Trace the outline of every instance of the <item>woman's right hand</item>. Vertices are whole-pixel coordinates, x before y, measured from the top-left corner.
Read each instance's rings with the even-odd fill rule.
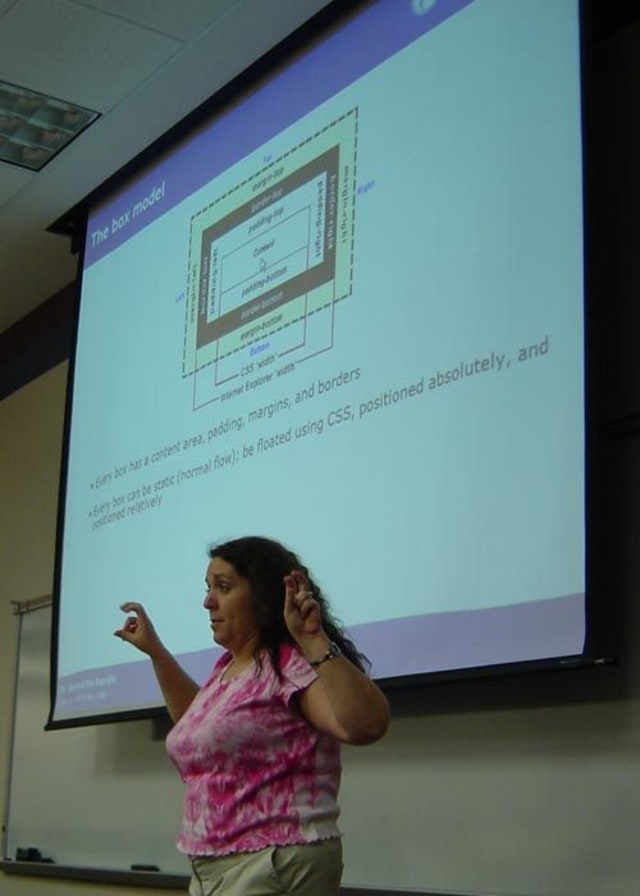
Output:
[[[115,636],[131,644],[144,653],[152,657],[164,649],[163,645],[155,630],[153,625],[142,605],[135,602],[128,602],[121,605],[120,609],[128,615],[122,627],[114,632]]]
[[[199,690],[199,686],[181,667],[169,651],[164,647],[142,605],[135,602],[128,602],[121,605],[121,610],[128,614],[121,629],[114,631],[115,636],[131,644],[150,657],[157,680],[165,700],[168,712],[173,722],[177,722],[187,710]]]

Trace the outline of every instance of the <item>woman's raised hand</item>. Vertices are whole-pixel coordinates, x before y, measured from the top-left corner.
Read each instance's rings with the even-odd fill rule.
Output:
[[[323,634],[322,620],[320,607],[314,596],[308,581],[302,572],[298,570],[294,570],[284,578],[285,594],[284,616],[286,624],[292,637],[299,643],[304,640]]]
[[[126,602],[119,608],[128,615],[122,627],[114,632],[115,636],[131,644],[144,653],[152,657],[163,649],[163,645],[155,630],[153,625],[142,605],[135,602]]]

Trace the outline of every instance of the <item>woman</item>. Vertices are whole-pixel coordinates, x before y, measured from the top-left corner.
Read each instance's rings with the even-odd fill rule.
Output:
[[[208,894],[254,896],[338,896],[342,867],[337,798],[340,776],[340,743],[368,744],[384,736],[389,720],[389,707],[383,694],[364,672],[364,658],[335,623],[322,593],[298,558],[279,543],[262,537],[245,537],[210,548],[206,580],[207,592],[203,606],[208,610],[214,640],[225,650],[202,689],[189,677],[162,644],[141,604],[125,603],[122,611],[132,614],[115,634],[150,656],[174,726],[167,739],[168,752],[186,785],[184,816],[177,847],[191,857],[193,872],[189,892],[192,896]]]

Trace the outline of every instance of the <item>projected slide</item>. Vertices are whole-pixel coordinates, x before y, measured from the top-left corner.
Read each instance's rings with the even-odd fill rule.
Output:
[[[367,5],[290,64],[146,167],[93,209],[87,225],[69,437],[59,575],[57,679],[54,722],[155,708],[162,702],[149,662],[113,636],[124,600],[144,602],[160,635],[193,677],[202,681],[217,656],[203,606],[207,544],[247,533],[283,540],[304,559],[380,679],[393,679],[581,654],[585,636],[582,152],[578,3],[519,0],[439,0],[430,4],[382,0]]]
[[[218,390],[241,376],[242,350],[248,347],[257,355],[265,351],[300,359],[331,347],[334,303],[348,295],[351,285],[354,229],[356,118],[355,111],[320,131],[193,217],[190,236],[188,302],[186,307],[184,374],[199,374],[194,389],[195,408],[219,397]]]

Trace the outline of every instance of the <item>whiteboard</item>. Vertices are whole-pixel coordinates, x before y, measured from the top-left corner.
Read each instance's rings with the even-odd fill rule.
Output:
[[[37,847],[44,857],[53,858],[56,864],[104,869],[129,870],[132,864],[156,865],[163,872],[189,875],[188,860],[176,851],[174,842],[181,813],[182,785],[166,755],[163,742],[152,739],[152,724],[148,720],[52,731],[43,730],[49,713],[49,648],[52,608],[46,607],[21,615],[12,760],[8,787],[7,854],[15,858],[17,847]]]

